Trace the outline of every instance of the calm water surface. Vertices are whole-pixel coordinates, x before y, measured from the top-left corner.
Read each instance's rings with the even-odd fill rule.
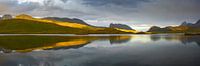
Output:
[[[161,34],[157,35],[88,35],[80,36],[82,35],[77,36],[71,35],[0,35],[0,66],[200,66],[200,36],[186,36],[178,34]]]

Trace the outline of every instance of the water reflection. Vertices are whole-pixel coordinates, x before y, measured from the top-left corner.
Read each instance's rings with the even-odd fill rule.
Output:
[[[110,38],[110,44],[120,44],[125,43],[131,40],[132,36],[110,36],[109,40]]]
[[[92,42],[98,40],[102,40],[102,41],[106,40],[110,40],[110,43],[113,44],[118,44],[122,43],[127,42],[131,39],[131,36],[0,36],[0,45],[1,49],[0,50],[4,52],[12,52],[10,51],[14,50],[18,52],[29,52],[35,50],[41,50],[58,49],[62,49],[79,48]]]
[[[200,36],[198,35],[194,36],[187,36],[187,38],[181,38],[181,42],[184,44],[189,44],[194,42],[195,43],[200,47]]]
[[[195,36],[173,35],[137,35],[123,36],[117,35],[119,36],[78,36],[74,37],[72,36],[71,35],[70,40],[68,36],[60,37],[48,37],[48,41],[44,36],[42,37],[35,37],[41,40],[37,40],[33,38],[32,39],[33,41],[37,41],[44,40],[39,44],[43,44],[41,45],[37,45],[31,48],[39,48],[51,46],[54,46],[50,48],[45,48],[45,50],[43,51],[34,51],[26,53],[20,53],[16,52],[12,53],[4,53],[0,54],[0,66],[199,66],[200,53],[199,40],[200,36]],[[99,47],[100,45],[104,45],[106,42],[106,46],[111,46],[109,47]],[[98,44],[97,47],[90,46],[90,45]],[[23,48],[28,49],[31,47],[23,47]],[[10,39],[12,38],[10,37],[6,37]],[[2,47],[7,47],[3,45],[2,45]],[[14,48],[16,51],[16,46]],[[47,44],[43,43],[47,42]],[[141,39],[143,40],[138,40]],[[72,48],[74,49],[69,49]]]
[[[150,37],[152,41],[158,41],[162,40],[171,41],[179,41],[183,44],[187,44],[196,43],[199,47],[200,45],[200,35],[191,36],[181,35],[175,35],[171,34],[173,35],[151,35]]]

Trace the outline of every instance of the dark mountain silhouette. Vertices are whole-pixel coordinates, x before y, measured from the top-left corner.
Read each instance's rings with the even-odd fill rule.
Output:
[[[194,23],[190,23],[184,22],[179,26],[183,26],[192,27],[200,27],[200,20],[197,21],[197,22],[193,24]]]
[[[65,18],[53,17],[46,17],[42,19],[44,19],[53,20],[66,22],[75,23],[82,24],[90,26],[92,25],[87,24],[87,23],[80,19],[74,18],[70,19],[72,18]]]
[[[147,31],[150,32],[154,32],[163,31],[162,28],[161,28],[157,26],[153,26]]]
[[[129,30],[135,30],[130,27],[130,26],[123,24],[115,24],[111,23],[109,27],[112,28],[117,28]]]
[[[195,27],[200,27],[200,20],[199,20],[192,26]]]
[[[175,31],[177,30],[176,27],[168,26],[163,28],[156,26],[151,27],[148,31],[149,32],[153,32],[162,33]]]
[[[188,23],[185,21],[179,26],[192,26],[193,24],[192,23]]]

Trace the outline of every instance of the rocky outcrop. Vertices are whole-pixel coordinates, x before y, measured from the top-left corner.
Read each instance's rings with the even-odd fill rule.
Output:
[[[3,15],[1,19],[3,20],[8,19],[12,19],[12,15],[8,14],[4,14],[6,15]]]
[[[130,27],[130,26],[123,24],[115,24],[111,23],[109,27],[112,28],[116,28],[129,30],[135,30]]]

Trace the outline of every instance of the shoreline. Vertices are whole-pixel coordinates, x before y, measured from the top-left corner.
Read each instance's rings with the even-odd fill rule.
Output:
[[[183,33],[159,33],[157,34],[87,34],[83,35],[79,34],[81,35],[77,34],[0,34],[0,36],[116,36],[121,35],[125,36],[134,35],[166,35],[171,34],[171,35],[175,34],[182,35],[186,35]]]

